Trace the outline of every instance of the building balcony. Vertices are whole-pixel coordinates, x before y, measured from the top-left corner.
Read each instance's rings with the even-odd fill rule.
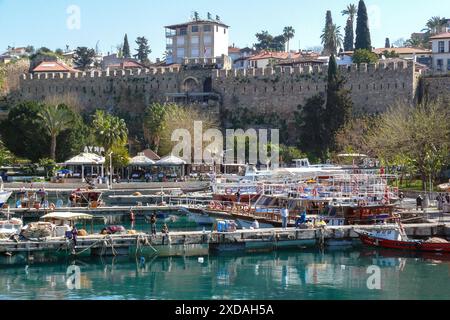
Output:
[[[171,38],[177,35],[177,34],[176,30],[166,30],[166,38]]]

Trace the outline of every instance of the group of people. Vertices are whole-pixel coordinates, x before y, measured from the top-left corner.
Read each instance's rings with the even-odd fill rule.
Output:
[[[450,209],[450,195],[449,193],[445,194],[439,193],[436,198],[438,210],[440,211],[444,210],[447,205]],[[419,195],[416,199],[416,210],[424,210],[424,199],[422,195]]]
[[[437,203],[439,212],[440,211],[445,210],[445,206],[448,206],[447,210],[448,208],[450,211],[450,195],[449,193],[445,194],[446,195],[440,193],[436,198]]]

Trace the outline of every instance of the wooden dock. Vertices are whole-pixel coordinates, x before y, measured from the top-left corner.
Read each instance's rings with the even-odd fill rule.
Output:
[[[109,235],[95,235],[78,238],[76,248],[72,241],[65,238],[47,238],[40,241],[26,241],[0,240],[0,254],[12,255],[17,254],[27,254],[29,257],[39,253],[59,254],[69,256],[87,255],[104,256],[133,255],[137,256],[148,255],[189,255],[189,250],[203,248],[203,255],[211,251],[266,251],[290,248],[302,248],[310,246],[326,246],[331,244],[335,245],[352,243],[359,243],[358,236],[353,230],[358,229],[370,231],[377,229],[388,229],[393,227],[386,225],[384,226],[344,226],[328,227],[317,229],[297,229],[293,228],[278,229],[240,230],[233,232],[174,232],[166,236],[160,233],[153,237],[149,234]],[[408,235],[418,237],[450,237],[450,225],[434,223],[422,224],[404,225]]]

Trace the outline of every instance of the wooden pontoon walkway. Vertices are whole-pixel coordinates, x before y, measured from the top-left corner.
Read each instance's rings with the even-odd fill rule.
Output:
[[[160,233],[153,237],[143,233],[131,235],[95,235],[83,237],[79,237],[75,248],[72,241],[64,238],[47,238],[40,241],[26,241],[0,240],[0,254],[10,254],[25,253],[30,254],[42,252],[60,253],[70,255],[90,254],[95,255],[140,255],[144,249],[154,254],[159,254],[169,248],[178,246],[185,247],[191,245],[202,245],[207,246],[209,250],[222,250],[231,251],[265,249],[270,249],[274,250],[291,247],[298,248],[307,245],[326,245],[327,240],[356,240],[359,236],[354,232],[355,228],[369,231],[382,228],[388,229],[393,226],[349,226],[329,227],[317,229],[297,229],[293,228],[279,229],[238,230],[234,232],[171,232],[168,237]],[[450,225],[434,223],[418,224],[405,225],[406,232],[411,236],[431,237],[436,236],[446,237],[450,235]]]

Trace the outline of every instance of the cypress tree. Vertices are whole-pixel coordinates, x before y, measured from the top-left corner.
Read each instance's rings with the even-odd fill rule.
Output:
[[[356,33],[356,37],[355,50],[362,49],[366,49],[372,51],[371,38],[370,34],[368,17],[367,10],[366,6],[363,0],[360,0],[358,8],[357,22]]]
[[[390,41],[389,37],[388,39],[387,37],[385,43],[385,48],[391,48]]]
[[[354,49],[354,32],[353,21],[349,18],[347,21],[347,23],[345,29],[344,48],[345,51],[353,51]]]
[[[331,42],[332,34],[331,35],[333,24],[333,23],[331,11],[328,10],[326,13],[326,22],[325,27],[323,31],[322,38],[322,42],[324,46],[324,50],[323,53],[324,55],[328,55],[332,54],[334,50],[333,46]]]
[[[131,58],[131,56],[129,44],[127,34],[125,34],[123,48],[122,53],[124,58]]]

